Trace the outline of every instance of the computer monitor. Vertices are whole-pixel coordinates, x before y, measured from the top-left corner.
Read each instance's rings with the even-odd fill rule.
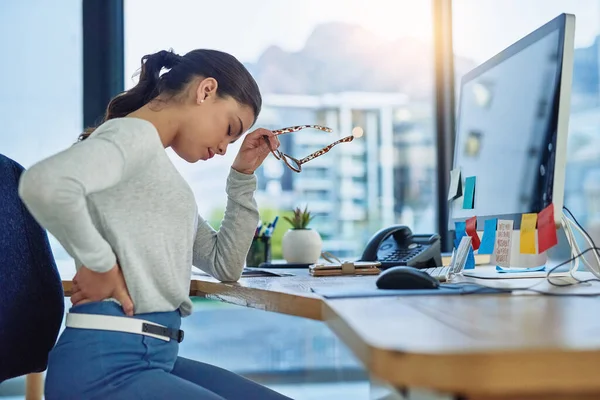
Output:
[[[461,170],[463,192],[465,177],[476,176],[474,203],[472,209],[463,209],[463,198],[458,198],[450,203],[449,230],[454,230],[454,223],[477,215],[479,229],[483,228],[485,220],[490,218],[513,219],[515,231],[520,228],[522,213],[538,213],[553,202],[555,222],[560,225],[563,205],[568,126],[573,63],[575,15],[563,14],[526,36],[462,77],[456,129],[456,137],[453,167]]]

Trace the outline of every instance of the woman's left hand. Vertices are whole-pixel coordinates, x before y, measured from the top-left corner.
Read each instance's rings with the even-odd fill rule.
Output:
[[[277,137],[270,131],[264,128],[260,128],[246,135],[239,151],[231,167],[240,173],[251,174],[259,167],[270,152],[271,149],[276,149],[279,147],[280,143]],[[269,145],[265,139],[265,136],[269,140]]]

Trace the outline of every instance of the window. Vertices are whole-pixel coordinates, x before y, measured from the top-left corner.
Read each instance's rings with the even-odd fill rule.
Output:
[[[600,143],[600,64],[599,60],[600,32],[600,0],[582,0],[575,2],[564,0],[538,0],[525,2],[514,0],[499,2],[491,0],[455,0],[453,4],[454,48],[458,78],[473,66],[484,61],[535,29],[564,12],[574,14],[576,18],[574,71],[573,78],[565,190],[565,204],[594,237],[596,242],[600,241]]]
[[[18,1],[7,1],[2,3],[0,15],[0,52],[6,62],[0,63],[0,75],[2,90],[0,101],[0,118],[2,125],[0,132],[0,153],[14,160],[26,168],[40,160],[66,148],[75,142],[82,129],[82,89],[82,13],[81,0],[67,0],[54,3],[49,7]],[[0,384],[0,397],[24,398],[24,376]],[[54,257],[60,270],[73,270],[73,260],[53,236],[49,235]],[[65,309],[71,306],[69,298],[65,298]]]
[[[283,147],[294,157],[303,157],[337,139],[351,134],[354,128],[362,129],[365,136],[348,144],[340,144],[327,154],[304,165],[301,174],[291,172],[273,157],[269,157],[258,172],[259,187],[256,196],[264,220],[272,219],[269,213],[286,211],[305,204],[317,214],[313,226],[323,234],[324,250],[350,257],[360,255],[368,237],[384,225],[406,223],[421,231],[435,231],[435,157],[410,156],[412,151],[429,154],[435,151],[433,115],[433,57],[431,3],[405,0],[345,0],[286,2],[271,0],[229,0],[211,3],[183,0],[172,2],[168,8],[159,0],[125,0],[126,87],[131,87],[136,81],[127,79],[138,69],[142,55],[170,48],[181,54],[198,47],[213,48],[229,52],[246,64],[258,82],[263,95],[263,110],[256,125],[272,129],[301,124],[322,124],[335,129],[332,133],[306,130],[286,135]],[[197,193],[200,212],[214,221],[221,219],[225,200],[225,182],[229,167],[239,147],[237,142],[224,158],[219,157],[208,162],[189,165],[174,156],[174,162]],[[283,220],[274,234],[273,243],[288,227]],[[354,367],[354,362],[340,365],[342,369]],[[305,332],[306,337],[313,337],[314,331]],[[243,337],[245,329],[240,325],[239,332]],[[241,361],[235,368],[246,368]]]
[[[75,142],[82,129],[82,65],[81,0],[76,0],[60,1],[50,7],[32,6],[25,2],[13,1],[3,2],[0,14],[0,50],[6,62],[0,63],[0,76],[2,80],[2,95],[0,99],[0,118],[2,125],[0,132],[0,152],[27,168],[36,162],[66,148]],[[70,270],[73,265],[72,259],[51,235],[50,240],[58,267],[67,266]]]
[[[328,217],[333,226],[340,217],[336,211],[345,200],[339,186],[344,185],[344,177],[356,181],[362,177],[363,205],[352,207],[359,211],[333,235],[350,240],[357,253],[366,244],[357,228],[364,223],[373,231],[383,225],[406,223],[421,231],[435,231],[435,145],[433,123],[433,54],[431,38],[431,3],[384,0],[370,2],[365,0],[318,2],[313,0],[295,4],[234,0],[208,4],[181,0],[166,9],[157,1],[126,0],[125,8],[126,86],[131,87],[136,81],[128,78],[139,68],[140,58],[145,54],[170,48],[181,54],[198,47],[216,48],[232,53],[248,66],[260,85],[264,100],[264,109],[256,125],[272,128],[314,123],[325,124],[335,129],[331,134],[307,130],[287,135],[284,149],[294,156],[303,157],[340,137],[350,135],[353,128],[363,128],[364,136],[352,143],[339,145],[326,155],[304,165],[301,175],[273,166],[282,162],[270,157],[259,172],[262,181],[257,196],[260,205],[270,209],[289,210],[299,204],[311,205],[310,190],[321,189],[321,183],[313,169],[326,170],[332,186],[334,207]],[[226,174],[239,146],[237,142],[225,157],[194,165],[188,165],[174,157],[175,162],[198,195],[200,211],[204,216],[223,206]],[[197,17],[207,12],[216,15],[223,13],[229,16],[225,27],[222,18],[207,18],[199,25]],[[325,249],[335,252],[340,241],[325,241]],[[219,196],[205,197],[207,187]],[[237,27],[247,27],[242,36]],[[398,196],[412,193],[412,199]]]

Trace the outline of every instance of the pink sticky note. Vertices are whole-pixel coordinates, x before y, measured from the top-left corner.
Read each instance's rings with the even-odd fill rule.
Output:
[[[558,241],[554,217],[554,208],[553,204],[551,204],[548,206],[538,214],[538,240],[539,254],[547,250],[556,245]]]
[[[477,217],[473,217],[466,220],[466,231],[469,236],[471,236],[472,240],[472,246],[474,250],[478,250],[480,246],[480,239],[477,233]]]

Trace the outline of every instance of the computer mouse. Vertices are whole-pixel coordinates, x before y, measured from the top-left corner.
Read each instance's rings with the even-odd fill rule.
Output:
[[[381,289],[438,289],[440,284],[438,280],[425,272],[412,267],[404,266],[396,266],[388,269],[382,272],[376,281],[377,287]]]

